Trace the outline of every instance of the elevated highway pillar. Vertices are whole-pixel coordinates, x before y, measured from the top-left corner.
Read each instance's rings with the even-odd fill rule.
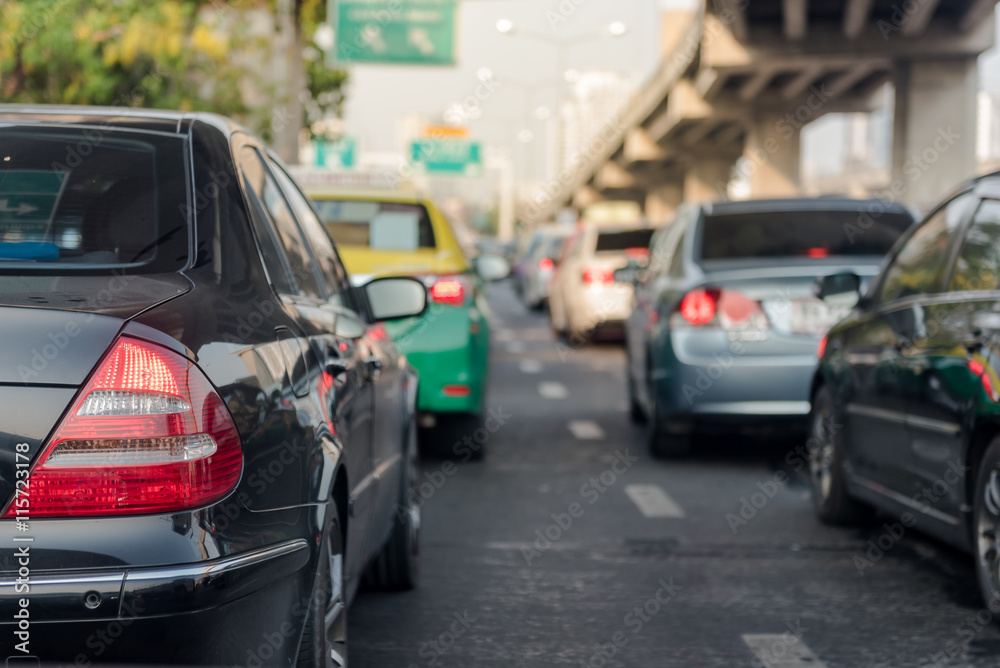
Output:
[[[776,112],[758,110],[750,115],[743,152],[743,159],[737,169],[737,176],[747,177],[750,185],[751,198],[790,197],[799,195],[800,181],[800,150],[801,128],[789,122],[785,116]]]
[[[972,57],[942,60],[902,61],[895,65],[895,99],[893,137],[891,197],[904,204],[926,210],[963,180],[970,178],[976,173],[976,130],[978,75],[977,59]]]
[[[647,190],[644,205],[644,215],[651,224],[663,224],[668,222],[672,219],[677,208],[685,201],[683,184],[678,181],[659,184]]]
[[[700,202],[717,200],[726,197],[736,158],[704,157],[691,161],[684,171],[683,200],[687,202]]]

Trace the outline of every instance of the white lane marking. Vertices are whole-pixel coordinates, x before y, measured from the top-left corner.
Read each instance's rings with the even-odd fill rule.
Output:
[[[746,634],[742,636],[743,641],[766,668],[826,668],[825,663],[819,660],[802,640],[797,636],[790,633],[782,634]]]
[[[593,421],[587,420],[574,420],[568,422],[567,427],[574,437],[581,440],[599,440],[605,438],[605,434],[600,425]]]
[[[560,383],[556,382],[544,382],[539,384],[538,391],[542,397],[550,399],[564,399],[568,397],[568,391],[566,387]]]
[[[513,353],[520,353],[524,352],[527,348],[525,343],[521,341],[511,341],[506,344],[506,348],[508,352]]]
[[[681,507],[658,485],[634,484],[626,486],[625,492],[646,518],[684,518],[685,514]]]
[[[543,364],[538,360],[528,359],[520,362],[518,366],[521,372],[528,374],[539,374],[543,369]]]

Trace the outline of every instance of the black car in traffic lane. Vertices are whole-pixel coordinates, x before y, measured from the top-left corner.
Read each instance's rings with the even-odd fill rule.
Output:
[[[816,512],[824,522],[847,523],[870,514],[872,506],[890,514],[895,533],[919,530],[975,553],[981,593],[992,611],[1000,609],[1000,341],[1000,173],[963,186],[906,235],[890,253],[880,274],[862,298],[859,277],[846,272],[826,276],[817,285],[817,296],[829,300],[849,296],[859,303],[849,316],[830,330],[811,392],[810,474]]]
[[[416,375],[387,336],[380,321],[420,315],[426,307],[426,288],[409,278],[382,279],[353,288],[334,247],[310,205],[277,159],[250,132],[214,115],[114,109],[0,106],[0,618],[0,656],[84,665],[113,662],[172,664],[337,666],[346,661],[346,609],[362,578],[394,590],[415,586],[418,568],[419,506],[413,501]]]

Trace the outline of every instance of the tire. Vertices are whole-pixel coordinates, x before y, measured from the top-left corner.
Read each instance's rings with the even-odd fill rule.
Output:
[[[689,453],[692,445],[692,436],[688,434],[668,434],[664,429],[657,405],[655,393],[650,388],[649,395],[649,410],[646,422],[646,431],[649,450],[654,457],[660,459],[675,458]]]
[[[823,386],[817,392],[813,399],[809,420],[809,438],[807,444],[809,456],[809,476],[815,513],[822,522],[834,525],[848,525],[858,523],[870,517],[872,512],[871,508],[851,497],[847,491],[846,476],[843,467],[845,457],[842,435],[830,428],[835,419],[833,398],[828,387]]]
[[[364,583],[370,588],[391,591],[405,591],[415,588],[419,579],[420,561],[420,549],[421,508],[416,490],[419,480],[416,452],[416,427],[413,423],[408,436],[407,453],[403,460],[402,481],[399,500],[394,511],[392,532],[388,541],[370,565]]]
[[[297,664],[301,668],[341,668],[347,665],[348,652],[347,637],[347,603],[344,582],[344,542],[341,522],[336,504],[331,500],[328,505],[327,521],[316,579],[300,645]]]
[[[630,355],[626,354],[626,375],[627,397],[629,409],[629,418],[632,423],[641,425],[647,423],[647,417],[645,411],[636,398],[635,387],[635,383],[632,374],[632,364]],[[627,354],[628,345],[626,340],[626,352]]]
[[[975,491],[973,499],[973,532],[972,541],[976,564],[977,577],[983,602],[993,611],[1000,602],[1000,521],[1000,438],[995,438],[988,446],[978,467]],[[972,461],[967,465],[975,465]]]

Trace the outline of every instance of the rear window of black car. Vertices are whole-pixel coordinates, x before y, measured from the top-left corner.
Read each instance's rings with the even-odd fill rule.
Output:
[[[650,228],[598,233],[595,252],[623,251],[634,248],[648,248],[653,234],[656,230]]]
[[[179,270],[187,264],[189,251],[189,207],[183,138],[118,129],[113,127],[67,128],[15,126],[0,128],[0,273],[71,272],[163,273]]]
[[[900,235],[911,225],[912,219],[903,213],[884,212],[879,215],[861,210],[789,211],[715,214],[706,217],[702,227],[701,260],[717,260],[771,258],[821,258],[835,256],[881,256],[887,253]]]
[[[359,200],[316,199],[314,202],[324,224],[333,240],[339,245],[365,246],[373,249],[395,251],[411,251],[420,248],[435,248],[435,238],[433,227],[426,209],[422,205],[398,202]]]

